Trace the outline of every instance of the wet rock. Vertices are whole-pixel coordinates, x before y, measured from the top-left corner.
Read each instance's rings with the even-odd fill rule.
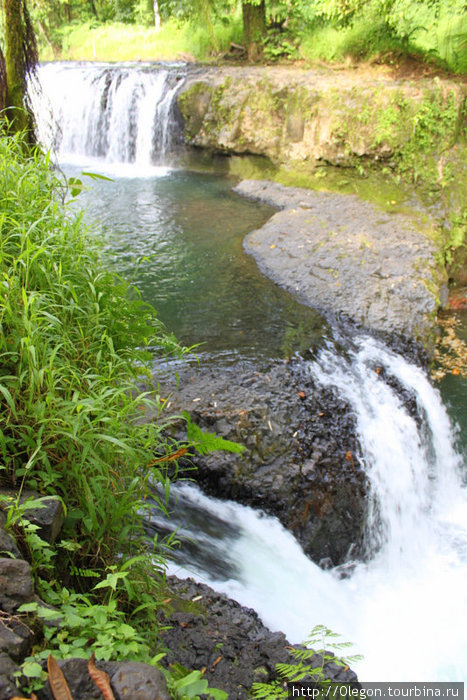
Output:
[[[239,193],[262,200],[282,208],[262,228],[247,235],[244,241],[244,249],[254,256],[262,272],[306,303],[324,314],[351,320],[356,324],[372,331],[414,339],[428,346],[435,330],[440,291],[446,286],[445,272],[435,257],[436,247],[410,220],[400,214],[385,212],[351,195],[334,194],[287,187],[266,181],[247,180],[235,188]]]
[[[191,580],[180,581],[174,577],[170,577],[167,582],[174,595],[174,611],[168,615],[166,621],[172,628],[163,633],[163,638],[170,650],[165,663],[178,662],[187,668],[206,669],[205,676],[210,686],[220,688],[228,692],[230,698],[241,700],[250,696],[248,691],[254,681],[266,682],[275,678],[275,665],[281,662],[290,663],[292,659],[289,651],[290,645],[282,632],[273,632],[263,625],[254,611],[243,607],[203,584],[198,584]],[[331,661],[325,668],[325,677],[337,680],[343,669]],[[353,671],[346,671],[343,679],[348,681],[357,679]]]
[[[348,406],[330,391],[314,386],[303,362],[297,359],[290,362],[276,362],[263,369],[248,364],[232,367],[208,366],[182,369],[178,375],[178,384],[169,378],[158,377],[165,396],[170,393],[171,411],[187,410],[202,428],[247,446],[247,450],[241,455],[219,452],[192,458],[197,470],[192,476],[208,494],[237,501],[258,508],[278,517],[284,525],[294,533],[308,555],[317,562],[328,556],[336,565],[344,561],[350,548],[357,548],[361,545],[365,508],[365,478],[355,457],[358,453],[354,421]],[[176,437],[183,437],[183,425]]]
[[[13,538],[0,527],[0,556],[4,557],[5,555],[10,556],[13,558],[19,558],[21,555],[19,550]]]
[[[14,559],[4,558],[0,560],[0,609],[6,612],[10,613],[14,611],[21,605],[25,603],[30,602],[34,599],[34,586],[29,564],[25,561],[20,559]]]
[[[130,662],[120,664],[116,671],[111,675],[111,683],[117,697],[123,700],[171,700],[166,688],[165,680],[161,672],[157,669],[142,663]]]

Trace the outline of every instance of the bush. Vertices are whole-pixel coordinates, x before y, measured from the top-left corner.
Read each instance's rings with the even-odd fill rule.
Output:
[[[25,158],[20,138],[0,138],[0,219],[2,227],[0,246],[0,409],[1,481],[60,495],[68,507],[64,533],[80,543],[79,557],[90,565],[111,561],[115,553],[124,551],[142,532],[141,504],[150,481],[169,485],[163,456],[178,448],[164,438],[161,401],[137,387],[143,375],[150,379],[148,364],[152,357],[147,348],[161,354],[182,352],[158,320],[153,308],[144,303],[133,288],[104,268],[96,242],[84,229],[79,215],[71,215],[62,202],[66,187],[51,170],[48,159],[38,151]],[[146,425],[136,420],[146,408],[160,419]]]

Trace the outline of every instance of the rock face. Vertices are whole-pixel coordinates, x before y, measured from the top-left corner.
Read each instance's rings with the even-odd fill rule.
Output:
[[[440,153],[456,141],[465,101],[465,88],[460,82],[439,79],[395,80],[380,70],[332,70],[327,68],[308,70],[269,67],[252,67],[197,68],[189,73],[185,85],[178,98],[178,104],[185,123],[185,136],[189,144],[223,153],[253,154],[266,156],[276,164],[312,163],[322,161],[336,165],[349,165],[362,158],[378,161],[390,161],[394,154],[418,146],[425,148],[426,153]],[[439,129],[441,115],[443,115],[443,128]]]
[[[219,452],[193,458],[197,471],[192,475],[207,493],[257,507],[278,517],[285,526],[293,532],[308,555],[318,563],[323,560],[336,565],[345,561],[350,550],[358,551],[362,542],[365,513],[365,477],[356,458],[358,448],[353,418],[346,404],[330,391],[314,386],[302,361],[283,362],[260,369],[249,364],[232,367],[193,367],[179,370],[177,385],[173,379],[158,377],[165,396],[171,392],[171,411],[189,410],[193,420],[203,428],[244,445],[249,449],[241,455]]]
[[[243,181],[235,190],[241,194],[263,200],[282,208],[262,228],[247,235],[244,241],[244,249],[254,256],[261,270],[281,286],[294,293],[307,304],[328,315],[343,316],[370,330],[414,339],[427,346],[435,327],[437,309],[446,286],[446,276],[441,265],[436,259],[436,246],[406,218],[400,214],[385,212],[351,195],[341,195],[288,187],[266,181]]]
[[[177,662],[188,668],[206,668],[205,677],[210,685],[227,691],[230,699],[245,700],[250,697],[248,690],[254,681],[266,682],[275,677],[274,669],[277,662],[291,663],[291,656],[287,648],[291,646],[282,632],[272,632],[263,625],[254,611],[245,608],[202,584],[197,584],[190,580],[179,581],[171,576],[168,580],[169,587],[178,597],[187,602],[195,600],[188,611],[176,611],[168,616],[167,621],[172,627],[164,635],[164,639],[171,650],[167,656],[166,663]],[[357,679],[355,673],[332,662],[326,662],[324,669],[325,677],[335,681],[349,682]]]

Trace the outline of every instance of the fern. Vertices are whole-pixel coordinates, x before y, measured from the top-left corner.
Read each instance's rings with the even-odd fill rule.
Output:
[[[207,454],[211,452],[220,450],[240,454],[246,449],[244,445],[228,440],[207,431],[203,431],[198,425],[192,422],[190,414],[186,411],[182,411],[182,415],[186,421],[187,439],[200,454]]]
[[[338,651],[352,646],[351,642],[332,641],[340,636],[322,625],[317,625],[313,629],[304,646],[296,649],[291,648],[290,653],[294,661],[290,663],[278,663],[275,667],[276,673],[283,681],[275,680],[269,683],[254,683],[251,688],[253,697],[262,700],[281,700],[288,697],[287,684],[305,680],[311,683],[328,684],[332,681],[325,677],[325,666],[329,661],[347,669],[349,664],[362,659],[360,655],[347,656],[343,657],[334,654],[330,649]],[[319,642],[323,647],[319,649],[314,648]]]

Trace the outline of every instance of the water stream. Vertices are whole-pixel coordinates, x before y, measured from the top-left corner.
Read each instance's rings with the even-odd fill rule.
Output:
[[[467,492],[465,482],[465,437],[455,429],[441,398],[420,369],[367,335],[345,340],[338,329],[330,330],[324,320],[263,278],[241,247],[242,236],[265,221],[272,210],[238,198],[231,191],[231,182],[216,175],[195,174],[169,167],[168,154],[179,147],[172,98],[183,77],[183,67],[50,66],[41,70],[42,81],[61,127],[54,136],[59,158],[68,172],[76,173],[76,164],[114,174],[114,182],[100,181],[81,200],[88,207],[87,220],[98,225],[110,263],[133,277],[147,300],[153,302],[165,323],[185,344],[201,343],[201,360],[221,364],[245,359],[259,363],[314,346],[314,357],[305,367],[315,384],[330,387],[350,404],[358,427],[361,460],[370,481],[366,542],[368,559],[325,572],[307,558],[294,538],[273,518],[237,504],[209,498],[191,485],[179,485],[172,523],[189,541],[170,571],[190,574],[257,610],[269,627],[283,630],[292,642],[303,641],[316,623],[325,624],[351,641],[365,658],[357,670],[362,681],[402,681],[463,680],[467,679]],[[42,139],[50,138],[50,122],[43,101],[39,107]],[[411,411],[401,399],[401,387],[413,397]],[[457,411],[465,410],[465,394],[452,400]],[[168,527],[155,512],[153,525]]]

